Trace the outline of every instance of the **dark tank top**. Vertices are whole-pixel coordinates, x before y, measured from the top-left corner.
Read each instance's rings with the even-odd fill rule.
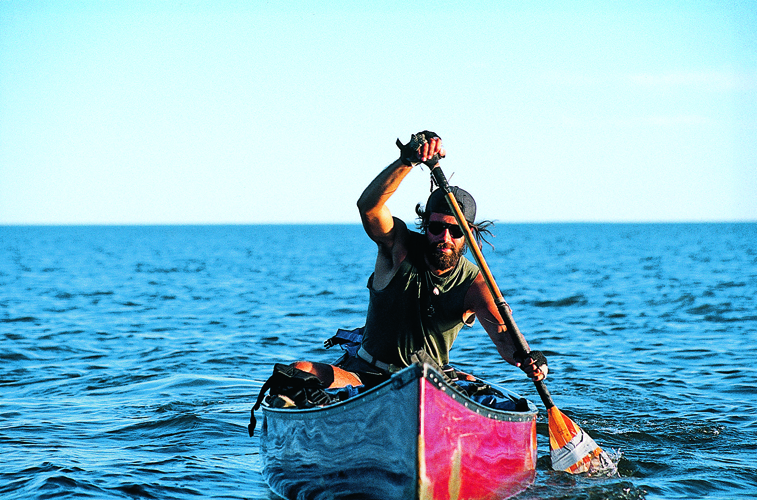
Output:
[[[362,346],[371,355],[380,361],[402,367],[410,365],[410,354],[423,349],[441,365],[449,363],[449,350],[464,324],[465,298],[469,288],[479,273],[479,268],[462,256],[452,271],[441,277],[434,275],[427,267],[423,256],[427,236],[411,231],[408,238],[408,254],[387,286],[381,290],[374,290],[372,274],[368,281],[370,298]]]

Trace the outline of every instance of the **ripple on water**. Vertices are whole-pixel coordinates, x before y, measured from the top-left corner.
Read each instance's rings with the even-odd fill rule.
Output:
[[[273,363],[302,359],[333,361],[339,353],[321,346],[338,328],[361,327],[367,305],[366,281],[374,265],[376,247],[357,226],[106,227],[2,228],[0,255],[0,441],[5,465],[0,474],[0,495],[4,498],[240,498],[273,499],[261,476],[257,437],[247,437],[249,410]],[[524,500],[747,498],[757,489],[757,385],[749,368],[757,354],[757,258],[757,225],[575,224],[504,225],[498,226],[507,244],[486,257],[530,346],[545,352],[551,365],[548,385],[556,403],[607,451],[617,450],[620,477],[577,477],[550,470],[544,411],[538,425],[540,454],[535,485],[517,498]],[[451,358],[462,367],[538,401],[533,385],[497,356],[481,325],[462,331]]]

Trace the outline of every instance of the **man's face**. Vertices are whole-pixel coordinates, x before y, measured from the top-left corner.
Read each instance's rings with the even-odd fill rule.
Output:
[[[426,234],[429,244],[427,255],[428,262],[437,270],[442,271],[448,270],[456,266],[463,252],[465,245],[465,241],[462,235],[462,228],[458,228],[456,219],[453,216],[432,212],[429,218],[429,223],[426,229]]]

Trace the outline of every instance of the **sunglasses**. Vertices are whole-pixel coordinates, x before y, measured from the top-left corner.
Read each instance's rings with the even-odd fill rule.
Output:
[[[454,239],[463,238],[463,230],[459,225],[455,224],[451,224],[440,222],[429,222],[426,227],[429,233],[433,235],[438,235],[442,234],[445,230],[449,231],[451,237]]]

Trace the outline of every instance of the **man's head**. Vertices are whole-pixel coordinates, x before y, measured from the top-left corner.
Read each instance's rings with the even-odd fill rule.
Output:
[[[442,189],[436,189],[429,197],[424,210],[420,210],[420,205],[416,206],[416,211],[421,221],[420,225],[425,234],[429,243],[426,254],[429,263],[438,270],[444,271],[455,267],[466,249],[463,233],[463,229],[459,227]],[[451,189],[468,223],[473,226],[475,220],[476,210],[475,200],[468,192],[454,185]]]
[[[426,215],[424,223],[428,223],[428,216],[432,213],[437,213],[454,216],[453,212],[448,203],[445,192],[441,189],[436,189],[430,195],[427,201],[424,211]],[[456,186],[451,186],[450,189],[462,211],[468,223],[472,226],[475,222],[476,210],[476,204],[474,199],[470,193]]]

